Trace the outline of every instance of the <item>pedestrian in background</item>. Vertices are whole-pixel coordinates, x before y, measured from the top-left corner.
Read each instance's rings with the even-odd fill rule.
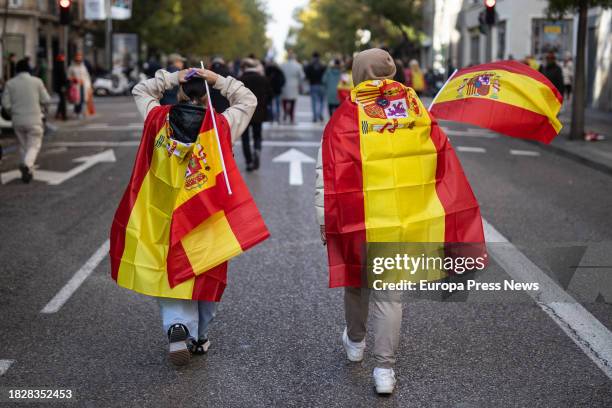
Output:
[[[43,125],[43,110],[50,101],[50,97],[41,79],[30,75],[30,67],[26,59],[22,59],[16,65],[16,76],[7,82],[2,97],[2,108],[10,114],[14,130],[20,146],[20,169],[23,183],[29,183],[32,179],[34,165],[42,144],[44,130]]]
[[[313,122],[323,121],[323,108],[325,96],[324,87],[322,83],[322,79],[326,69],[324,65],[321,62],[319,52],[313,52],[311,61],[307,65],[304,70],[307,81],[308,79],[313,117]]]
[[[16,64],[17,58],[15,54],[11,52],[8,56],[7,60],[4,67],[4,78],[5,82],[12,78],[16,75]]]
[[[340,102],[338,98],[338,93],[337,91],[341,76],[341,61],[336,58],[332,62],[325,72],[322,79],[322,83],[324,88],[324,92],[326,96],[330,118],[337,107],[339,106]]]
[[[418,61],[416,59],[412,59],[409,63],[409,67],[407,71],[407,75],[405,84],[413,89],[420,95],[424,92],[426,83],[425,80],[425,76],[420,68]]]
[[[67,117],[66,94],[70,82],[69,82],[65,67],[65,58],[64,54],[58,54],[55,59],[53,69],[53,91],[58,94],[59,100],[55,117],[57,119],[66,121]]]
[[[350,97],[350,93],[354,86],[352,76],[352,67],[353,61],[351,57],[344,63],[344,71],[341,73],[340,80],[337,86],[337,94],[339,102],[342,103],[346,99]]]
[[[244,58],[241,67],[243,73],[239,80],[257,97],[257,106],[248,126],[242,135],[242,146],[246,164],[246,170],[250,172],[259,168],[262,142],[262,124],[266,119],[268,102],[273,99],[274,93],[268,79],[260,73],[259,65],[258,61],[250,58]],[[253,151],[251,151],[250,132],[252,132],[253,138]]]
[[[185,59],[179,53],[173,53],[168,56],[168,61],[167,72],[173,73],[181,71],[185,65]],[[163,105],[172,105],[178,102],[177,96],[178,90],[178,86],[171,89],[165,90],[163,97],[160,102]]]
[[[145,130],[153,126],[156,135],[164,126],[170,126],[168,137],[173,147],[189,145],[197,141],[207,107],[207,97],[204,79],[230,101],[230,108],[221,114],[225,120],[221,126],[229,129],[232,144],[248,125],[251,116],[256,106],[256,98],[242,83],[231,77],[222,77],[212,71],[199,69],[191,69],[197,74],[190,79],[186,79],[187,73],[191,71],[187,69],[172,73],[159,69],[154,78],[138,83],[132,91],[138,110],[145,119]],[[160,284],[158,294],[150,293],[157,297],[161,313],[163,330],[167,334],[169,343],[169,360],[176,365],[188,364],[192,354],[200,355],[206,353],[209,347],[208,328],[215,315],[217,306],[225,287],[227,269],[206,272],[206,279],[211,279],[202,285],[208,288],[201,292],[195,300],[169,297],[167,293],[163,293]],[[165,92],[178,87],[178,103],[168,108],[160,107],[160,100]],[[145,268],[136,271],[135,280],[150,281],[152,277],[148,276]],[[152,194],[168,194],[168,191],[153,191]],[[184,172],[176,177],[185,177]]]
[[[566,52],[564,60],[562,64],[562,69],[564,88],[564,92],[563,94],[565,99],[569,102],[571,97],[573,80],[574,72],[574,67],[572,55],[569,51]]]
[[[563,73],[561,68],[557,62],[554,52],[549,52],[546,56],[546,63],[540,66],[540,71],[557,89],[562,96],[564,93],[564,82]]]
[[[285,84],[285,77],[282,71],[274,60],[269,60],[266,65],[265,74],[269,81],[273,91],[273,96],[270,102],[270,109],[272,113],[272,120],[280,123],[280,103],[282,91]]]
[[[77,52],[74,57],[73,62],[68,69],[68,77],[73,87],[76,87],[78,94],[78,99],[74,105],[74,111],[78,118],[82,118],[84,116],[83,109],[83,105],[88,103],[88,99],[93,97],[91,77],[88,70],[83,61],[83,53]]]
[[[229,106],[229,101],[221,94],[219,90],[212,88],[210,91],[211,100],[215,111],[221,113],[225,111]],[[230,75],[230,71],[223,58],[219,56],[214,57],[210,66],[210,70],[221,76],[226,77]]]
[[[295,117],[294,113],[295,109],[295,104],[300,92],[300,87],[305,75],[301,64],[295,60],[295,56],[292,50],[288,50],[287,55],[287,61],[281,65],[281,69],[285,78],[285,84],[281,95],[283,108],[283,117],[284,121],[290,120],[291,125],[295,123]]]

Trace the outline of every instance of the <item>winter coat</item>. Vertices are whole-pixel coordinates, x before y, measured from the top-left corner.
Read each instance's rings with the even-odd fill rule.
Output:
[[[37,125],[42,126],[42,122],[43,115],[41,107],[50,102],[50,97],[41,79],[30,75],[28,72],[21,72],[7,82],[2,97],[2,107],[11,114],[13,126],[33,126]]]
[[[300,85],[305,76],[301,65],[295,59],[291,59],[281,65],[281,69],[285,77],[285,84],[283,88],[282,95],[282,99],[294,100],[298,98],[299,94]]]
[[[266,119],[268,102],[273,98],[273,90],[267,78],[257,72],[255,68],[245,70],[240,79],[244,84],[257,98],[257,106],[251,119],[251,123],[263,123]]]
[[[558,90],[562,95],[564,91],[564,87],[563,74],[561,68],[555,61],[551,64],[547,64],[540,67],[540,71]]]
[[[282,70],[278,66],[274,65],[268,65],[265,70],[266,77],[267,77],[273,90],[275,96],[281,95],[283,87],[285,84],[285,77]]]
[[[338,98],[337,86],[340,80],[341,74],[341,70],[336,67],[329,67],[325,72],[322,79],[322,83],[325,89],[325,93],[327,98],[327,103],[329,104],[338,105],[340,102]]]

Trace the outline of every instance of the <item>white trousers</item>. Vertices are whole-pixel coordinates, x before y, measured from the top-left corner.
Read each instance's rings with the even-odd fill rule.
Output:
[[[32,125],[30,126],[15,126],[14,130],[20,146],[20,152],[21,164],[31,169],[33,167],[42,145],[43,133],[43,125]]]
[[[208,329],[210,322],[214,319],[216,312],[217,302],[164,298],[158,298],[160,309],[164,333],[167,333],[170,327],[174,324],[182,324],[188,328],[189,336],[197,340],[208,338]]]

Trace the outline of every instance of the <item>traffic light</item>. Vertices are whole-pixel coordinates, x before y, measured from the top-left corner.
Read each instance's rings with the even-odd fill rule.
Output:
[[[60,24],[65,25],[66,25],[70,24],[71,20],[71,12],[70,14],[72,2],[71,0],[59,0],[59,20]]]
[[[485,15],[484,19],[486,24],[490,26],[494,25],[496,22],[496,15],[495,10],[496,0],[486,0],[484,1],[485,5]]]

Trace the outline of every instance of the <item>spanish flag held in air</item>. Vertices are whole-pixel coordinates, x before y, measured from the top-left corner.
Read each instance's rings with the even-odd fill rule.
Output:
[[[542,74],[526,65],[516,61],[501,61],[474,66],[457,71],[450,79],[434,100],[430,111],[436,118],[469,123],[486,128],[505,135],[548,143],[559,134],[562,125],[557,117],[562,105],[563,97],[552,83]]]
[[[131,179],[117,210],[112,224],[110,253],[112,277],[121,286],[150,296],[216,301],[220,299],[226,285],[227,261],[266,239],[269,233],[233,158],[229,125],[223,116],[207,108],[198,137],[194,143],[184,144],[173,139],[169,119],[170,106],[160,106],[153,109],[147,116]],[[212,114],[217,123],[218,139],[214,130]]]
[[[331,287],[347,286],[358,287],[364,285],[362,275],[367,265],[366,247],[371,243],[474,243],[484,248],[483,226],[478,204],[453,148],[433,117],[428,113],[413,90],[391,80],[370,80],[359,84],[351,93],[351,97],[336,110],[325,129],[322,142],[322,155],[324,190],[325,224]]]

